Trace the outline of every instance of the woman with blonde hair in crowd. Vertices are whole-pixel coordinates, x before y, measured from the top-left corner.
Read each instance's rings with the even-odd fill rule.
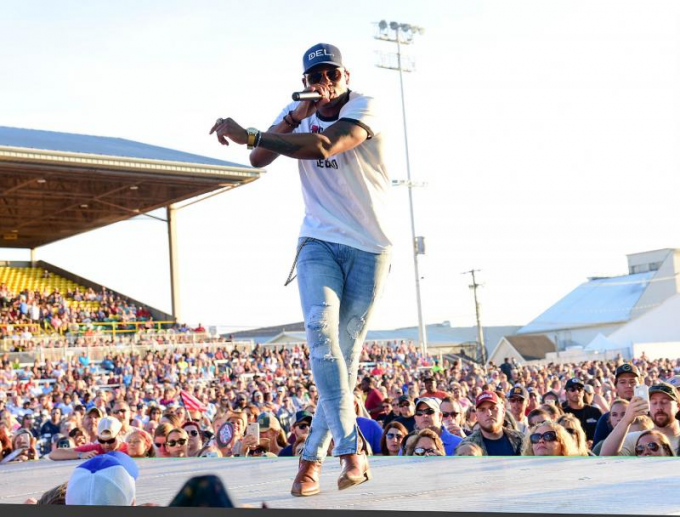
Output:
[[[472,433],[477,423],[476,409],[473,404],[465,410],[465,418],[464,422],[463,427],[464,432],[468,435]]]
[[[579,455],[590,455],[586,436],[579,419],[575,415],[568,413],[560,417],[557,421],[571,436],[574,439]]]
[[[675,456],[670,442],[666,436],[657,430],[645,430],[637,439],[635,447],[635,455],[639,457],[642,456],[663,456],[670,457]]]
[[[405,456],[445,456],[445,451],[443,443],[441,439],[437,433],[431,429],[423,429],[410,439],[406,447]]]
[[[527,456],[578,456],[580,455],[575,441],[563,426],[554,422],[546,421],[532,428],[527,434],[525,438],[522,455]]]
[[[483,456],[483,451],[480,446],[472,442],[462,441],[457,447],[455,451],[455,456]]]

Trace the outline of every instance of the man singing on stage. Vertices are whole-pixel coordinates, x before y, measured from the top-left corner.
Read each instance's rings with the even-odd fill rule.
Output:
[[[337,485],[340,490],[362,483],[370,478],[366,443],[357,427],[353,399],[360,354],[368,322],[389,270],[391,243],[384,230],[386,197],[390,182],[383,158],[382,121],[376,112],[375,99],[349,90],[350,72],[344,67],[339,49],[333,45],[320,43],[309,49],[303,56],[303,83],[306,91],[319,93],[316,99],[293,102],[284,108],[267,132],[251,128],[245,129],[230,118],[218,120],[211,130],[222,144],[227,145],[229,140],[253,149],[250,158],[252,166],[264,167],[281,155],[298,159],[305,209],[296,256],[300,297],[303,310],[313,376],[319,392],[319,401],[291,491],[294,496],[307,496],[319,493],[320,470],[332,436],[334,441],[333,456],[340,457],[342,469]]]

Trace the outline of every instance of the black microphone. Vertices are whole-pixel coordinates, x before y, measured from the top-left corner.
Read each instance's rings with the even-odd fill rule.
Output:
[[[292,99],[295,101],[315,101],[319,100],[324,97],[320,93],[313,91],[306,92],[296,92],[292,94]]]

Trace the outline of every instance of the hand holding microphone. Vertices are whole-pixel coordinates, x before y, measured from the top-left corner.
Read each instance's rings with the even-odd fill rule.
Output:
[[[295,101],[316,101],[322,99],[323,97],[319,92],[315,91],[305,91],[301,92],[294,92],[292,95],[292,99]]]

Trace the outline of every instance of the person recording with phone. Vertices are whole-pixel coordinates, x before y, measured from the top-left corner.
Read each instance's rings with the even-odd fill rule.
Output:
[[[310,496],[320,492],[320,471],[332,436],[334,445],[332,455],[340,458],[342,469],[337,485],[340,490],[362,483],[371,477],[367,456],[368,449],[357,425],[353,404],[353,391],[356,384],[359,356],[372,314],[390,267],[391,242],[386,229],[386,197],[391,183],[384,159],[382,123],[374,98],[349,90],[350,72],[345,66],[339,48],[319,42],[303,54],[303,83],[306,92],[320,94],[318,100],[293,101],[285,107],[268,130],[246,129],[230,118],[218,119],[211,129],[221,144],[228,145],[230,141],[251,148],[250,162],[257,167],[267,166],[280,156],[297,159],[305,206],[305,213],[293,266],[286,285],[291,281],[297,263],[299,290],[309,348],[312,374],[319,393],[318,405],[291,490],[294,496]]]
[[[614,386],[616,394],[616,398],[629,401],[633,398],[635,387],[639,385],[641,381],[640,373],[636,366],[630,363],[624,363],[616,368]],[[609,436],[614,427],[611,421],[611,417],[610,412],[606,412],[599,418],[596,428],[593,443],[598,444]]]
[[[654,425],[653,429],[666,436],[673,451],[677,451],[680,444],[680,423],[676,418],[679,407],[680,397],[676,388],[666,382],[659,382],[648,389],[648,399],[638,395],[634,396],[630,402],[622,418],[610,434],[604,441],[601,449],[600,456],[636,456],[635,446],[642,432],[629,432],[631,426],[636,417],[650,414]]]

